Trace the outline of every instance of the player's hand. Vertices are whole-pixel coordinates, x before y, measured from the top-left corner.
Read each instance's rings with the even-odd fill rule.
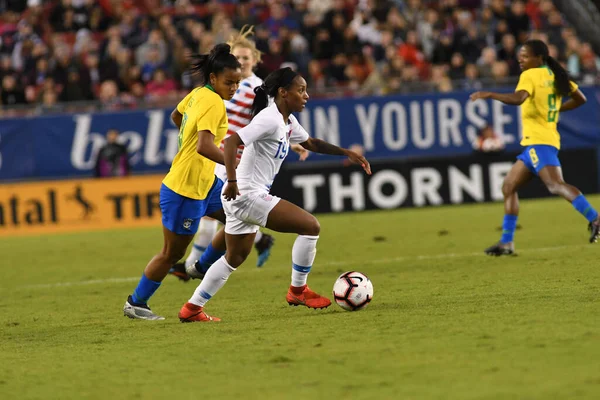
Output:
[[[227,182],[227,183],[224,190],[223,189],[223,194],[222,194],[226,201],[228,201],[235,200],[238,195],[239,197],[240,193],[236,182]]]
[[[311,152],[307,150],[301,146],[298,146],[294,145],[291,149],[299,155],[299,160],[301,161],[305,161],[308,157],[310,153]]]
[[[479,91],[478,92],[472,93],[470,96],[470,100],[473,101],[480,99],[489,99],[491,95],[491,92]]]
[[[350,162],[361,165],[365,171],[368,175],[371,175],[371,170],[369,162],[367,161],[365,157],[349,149],[347,155]]]

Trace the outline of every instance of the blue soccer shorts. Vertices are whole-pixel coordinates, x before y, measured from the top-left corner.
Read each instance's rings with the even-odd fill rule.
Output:
[[[558,150],[556,147],[547,145],[532,145],[526,147],[524,151],[516,158],[522,161],[533,174],[538,175],[541,170],[546,166],[561,166],[558,156]]]
[[[162,214],[162,225],[172,232],[182,235],[193,235],[197,232],[201,218],[211,214],[222,209],[221,194],[223,183],[220,179],[216,178],[206,198],[202,200],[193,199],[177,194],[162,183],[160,193],[160,207]]]

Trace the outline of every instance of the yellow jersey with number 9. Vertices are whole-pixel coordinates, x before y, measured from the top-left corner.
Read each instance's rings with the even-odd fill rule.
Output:
[[[517,86],[515,92],[523,90],[529,93],[529,97],[525,100],[521,106],[522,130],[521,146],[540,145],[549,145],[560,149],[560,136],[557,130],[557,125],[559,118],[559,112],[562,102],[562,97],[554,92],[554,83],[555,77],[552,71],[546,65],[538,68],[532,68],[522,72]],[[579,87],[571,80],[571,93],[575,92]]]
[[[214,134],[214,143],[218,147],[228,131],[228,122],[224,100],[216,93],[207,86],[193,89],[178,105],[176,110],[183,115],[178,138],[178,151],[172,163],[170,170],[164,179],[163,184],[176,193],[192,199],[202,200],[206,198],[216,178],[214,172],[216,163],[204,157],[197,153],[198,132],[206,130]]]

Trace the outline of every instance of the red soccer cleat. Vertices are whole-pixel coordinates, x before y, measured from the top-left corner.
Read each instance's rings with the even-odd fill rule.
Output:
[[[179,319],[182,323],[187,322],[217,322],[222,320],[216,317],[209,316],[203,311],[203,307],[199,306],[193,304],[188,302],[184,304],[178,314]]]
[[[313,291],[306,285],[299,288],[291,286],[290,287],[287,294],[286,299],[289,305],[297,306],[301,305],[305,306],[309,308],[318,309],[326,308],[332,303],[329,299],[318,294]],[[299,293],[295,293],[295,291],[300,291],[301,288],[303,290]]]

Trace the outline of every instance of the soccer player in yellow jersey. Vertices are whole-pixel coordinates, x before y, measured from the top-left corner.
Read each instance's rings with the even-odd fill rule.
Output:
[[[224,100],[230,100],[238,88],[241,78],[241,67],[235,56],[230,53],[230,46],[226,44],[219,44],[212,49],[210,54],[192,57],[195,61],[192,69],[199,74],[204,85],[193,90],[181,101],[171,115],[173,122],[179,127],[178,150],[170,170],[164,179],[160,191],[160,206],[162,215],[164,246],[160,253],[154,256],[148,264],[136,289],[128,298],[124,307],[124,314],[130,318],[152,320],[160,320],[164,318],[153,313],[147,305],[149,299],[157,289],[173,264],[183,257],[196,232],[201,218],[207,215],[224,223],[225,219],[221,199],[222,181],[216,178],[214,172],[216,163],[224,164],[224,156],[219,146],[228,131],[228,122]]]
[[[485,253],[489,255],[510,255],[514,253],[514,243],[513,239],[519,210],[518,189],[528,182],[537,174],[551,193],[558,195],[572,203],[573,207],[588,220],[591,233],[589,241],[595,243],[600,235],[600,220],[597,212],[578,189],[564,181],[558,154],[560,147],[560,136],[557,130],[557,125],[560,112],[572,110],[584,104],[587,100],[575,83],[570,80],[564,68],[549,54],[547,45],[539,40],[531,40],[524,43],[518,54],[518,59],[522,72],[515,92],[508,94],[485,92],[476,92],[471,95],[471,100],[484,99],[492,99],[511,105],[521,105],[523,131],[521,145],[525,147],[505,179],[502,187],[505,212],[502,237],[498,243],[486,249]],[[563,103],[562,99],[567,96],[571,98]]]

